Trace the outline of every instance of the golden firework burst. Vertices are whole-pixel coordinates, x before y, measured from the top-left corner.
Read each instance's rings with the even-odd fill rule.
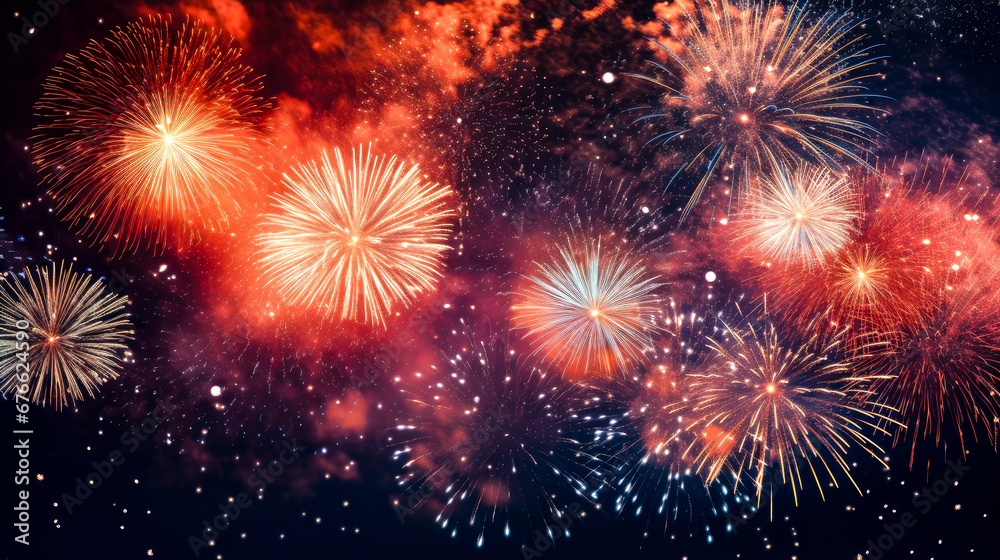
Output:
[[[16,354],[26,351],[29,397],[36,403],[54,406],[58,409],[84,398],[84,394],[92,398],[103,383],[118,376],[127,350],[126,343],[133,335],[129,314],[124,310],[127,298],[110,292],[100,280],[53,263],[52,268],[26,269],[18,274],[8,273],[2,281],[0,292],[0,340],[4,349],[0,363],[3,373],[0,390],[9,395],[20,385],[16,364],[21,363]]]
[[[324,152],[322,159],[297,167],[293,176],[285,175],[286,193],[274,196],[275,208],[264,220],[265,230],[258,238],[261,264],[266,284],[288,304],[320,310],[326,316],[384,326],[386,317],[394,308],[409,306],[420,293],[432,290],[442,273],[443,259],[452,230],[451,220],[456,214],[452,204],[454,193],[450,187],[426,182],[417,165],[407,165],[393,157],[380,159],[364,148],[352,152],[351,166],[347,168],[339,150],[334,151],[334,164]]]

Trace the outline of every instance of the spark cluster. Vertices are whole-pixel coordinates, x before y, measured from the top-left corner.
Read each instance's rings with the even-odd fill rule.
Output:
[[[572,501],[588,506],[595,491],[590,479],[596,468],[577,433],[591,402],[588,391],[518,353],[502,333],[479,339],[464,323],[462,330],[443,342],[442,357],[435,363],[394,381],[407,402],[404,413],[389,440],[395,448],[394,457],[402,462],[402,474],[396,478],[402,493],[394,507],[404,518],[425,508],[434,515],[435,522],[455,536],[466,526],[476,532],[477,547],[483,545],[488,530],[496,528],[507,538],[514,532],[558,531]]]
[[[684,306],[671,298],[661,313],[663,333],[656,341],[650,367],[629,377],[612,380],[603,399],[607,412],[601,416],[607,422],[594,430],[594,453],[607,455],[603,459],[615,477],[611,485],[614,490],[613,512],[637,516],[662,517],[664,530],[674,522],[715,515],[728,508],[725,500],[730,494],[730,487],[722,482],[714,493],[706,482],[710,472],[696,461],[706,453],[703,426],[694,412],[691,386],[692,375],[703,365],[707,354],[706,336],[715,330],[714,316],[710,309],[702,309],[698,306]]]

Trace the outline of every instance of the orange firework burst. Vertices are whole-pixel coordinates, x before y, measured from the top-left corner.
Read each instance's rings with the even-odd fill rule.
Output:
[[[517,327],[523,330],[546,360],[559,366],[566,374],[574,376],[593,374],[609,376],[629,364],[641,361],[643,348],[648,345],[648,333],[655,330],[652,319],[657,310],[657,277],[648,271],[645,265],[619,250],[602,251],[600,243],[589,246],[580,254],[571,246],[561,247],[557,256],[544,263],[536,263],[537,273],[526,277],[524,286],[515,294],[514,321]]]
[[[267,103],[254,94],[260,87],[250,68],[237,64],[240,52],[227,38],[197,22],[187,22],[175,33],[169,21],[153,17],[116,29],[105,41],[94,40],[78,54],[72,54],[44,81],[44,93],[35,107],[42,119],[33,149],[36,166],[45,171],[57,208],[82,233],[95,235],[100,243],[113,242],[117,249],[133,249],[141,243],[140,236],[151,235],[146,244],[159,246],[169,237],[181,246],[196,239],[201,231],[222,228],[237,209],[234,199],[251,179],[254,144],[264,138],[258,129]]]
[[[695,400],[694,409],[707,427],[704,433],[720,442],[717,448],[730,449],[739,465],[737,475],[744,470],[754,473],[754,484],[760,497],[766,471],[774,464],[778,465],[783,483],[790,483],[796,498],[806,479],[812,478],[823,495],[821,479],[828,477],[836,484],[835,468],[842,471],[856,488],[846,456],[850,447],[858,447],[879,460],[882,449],[869,438],[868,431],[884,431],[881,425],[891,421],[878,406],[865,407],[857,403],[869,394],[858,386],[859,378],[849,374],[850,363],[837,358],[837,351],[843,340],[844,329],[830,330],[826,316],[819,316],[807,329],[801,340],[781,334],[765,315],[756,327],[755,320],[740,316],[741,325],[734,327],[727,325],[719,337],[710,339],[717,364],[703,372],[692,374],[691,385]],[[705,453],[699,462],[718,461],[718,454]]]
[[[651,75],[634,75],[663,89],[660,104],[640,119],[663,118],[671,127],[649,141],[682,142],[691,156],[678,173],[705,161],[706,168],[683,213],[683,219],[699,199],[717,167],[738,166],[758,171],[777,163],[791,164],[802,158],[829,165],[842,158],[864,164],[855,152],[864,148],[875,128],[850,116],[855,112],[873,110],[865,101],[871,97],[859,83],[878,58],[870,56],[861,36],[851,38],[862,22],[850,20],[845,13],[829,12],[812,22],[806,9],[795,6],[787,12],[778,4],[754,5],[743,8],[724,1],[699,4],[695,14],[685,11],[666,23],[670,28],[669,46],[651,39],[667,59],[666,65],[654,62],[655,72]]]
[[[329,317],[384,326],[386,317],[396,305],[407,306],[422,292],[431,291],[440,275],[455,212],[450,204],[454,195],[450,187],[426,182],[417,165],[408,166],[394,158],[380,159],[361,147],[357,152],[352,151],[352,166],[347,168],[339,150],[334,150],[335,164],[324,153],[321,161],[299,166],[293,177],[284,176],[289,192],[274,196],[276,210],[265,218],[265,232],[258,237],[265,280],[269,288],[290,304],[316,309]]]
[[[733,224],[739,229],[742,244],[761,259],[782,264],[801,264],[810,268],[816,265],[822,266],[850,240],[855,230],[855,222],[860,217],[858,204],[850,182],[847,178],[820,167],[802,166],[793,172],[779,166],[771,175],[761,175],[758,179],[758,186],[749,192],[745,211]]]

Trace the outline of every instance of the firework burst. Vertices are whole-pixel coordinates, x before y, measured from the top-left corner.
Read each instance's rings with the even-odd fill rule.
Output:
[[[853,37],[861,22],[853,21],[844,13],[828,12],[812,22],[806,9],[795,6],[787,12],[777,3],[741,7],[724,1],[708,3],[693,14],[686,11],[668,24],[671,32],[670,47],[657,40],[650,40],[666,56],[667,64],[654,63],[653,75],[631,75],[650,82],[664,91],[659,105],[639,120],[661,118],[670,123],[668,131],[657,134],[650,142],[683,142],[693,155],[675,176],[704,162],[705,170],[682,214],[683,220],[700,198],[717,168],[734,166],[753,171],[763,170],[778,162],[789,165],[802,158],[827,165],[846,159],[865,164],[856,152],[863,149],[874,132],[873,126],[849,117],[854,112],[873,110],[865,102],[871,97],[859,83],[874,75],[869,68],[879,59],[870,55],[861,36]]]
[[[11,394],[19,383],[17,377],[18,352],[27,352],[29,399],[43,405],[52,405],[59,409],[86,396],[93,397],[105,381],[117,378],[127,351],[126,344],[133,334],[128,313],[124,310],[126,299],[107,290],[101,281],[54,264],[50,269],[26,270],[21,274],[8,273],[0,290],[0,320],[3,326],[0,333],[5,349],[1,365],[4,373],[0,389],[6,395]],[[16,327],[25,322],[29,325],[24,330]]]
[[[284,176],[289,192],[275,196],[275,211],[265,218],[265,232],[258,237],[265,280],[269,288],[290,304],[315,309],[329,317],[384,326],[386,316],[399,307],[407,307],[421,293],[433,290],[443,266],[443,258],[452,229],[451,220],[456,214],[451,205],[454,192],[448,187],[426,182],[416,165],[408,166],[394,158],[380,159],[363,148],[353,153],[351,168],[347,168],[339,150],[334,150],[335,164],[324,154],[322,160],[299,166],[294,177]]]
[[[773,174],[759,176],[758,187],[749,192],[745,212],[734,224],[739,230],[742,244],[759,259],[784,265],[791,264],[803,265],[808,268],[825,264],[847,244],[855,230],[855,223],[860,217],[860,209],[849,180],[821,167],[803,166],[792,172],[780,166]]]
[[[585,420],[583,411],[592,405],[583,387],[563,381],[559,375],[534,366],[512,350],[502,336],[488,341],[477,341],[465,327],[449,344],[442,365],[425,368],[410,376],[396,378],[409,408],[389,441],[397,447],[393,457],[403,461],[403,474],[396,479],[405,493],[396,503],[397,513],[408,516],[425,507],[434,512],[436,523],[456,536],[464,525],[477,532],[477,546],[482,546],[488,527],[502,527],[503,536],[510,537],[513,530],[540,531],[544,534],[565,530],[557,524],[568,515],[581,515],[568,509],[571,504],[589,503],[597,490],[589,480],[597,473],[580,440],[573,435]]]
[[[859,195],[861,217],[849,240],[820,267],[810,267],[802,263],[785,267],[763,260],[756,276],[777,315],[801,325],[810,322],[816,314],[828,313],[831,320],[851,328],[858,334],[873,330],[893,330],[897,324],[915,319],[931,307],[933,293],[943,288],[957,251],[961,252],[963,242],[979,224],[979,220],[965,220],[957,216],[957,208],[944,200],[927,195],[925,190],[906,186],[891,189],[886,187],[884,171],[876,174],[865,171],[852,174],[850,181]]]
[[[513,310],[515,323],[535,345],[535,351],[571,376],[591,374],[606,376],[616,373],[629,364],[642,361],[642,351],[649,343],[647,334],[653,330],[652,317],[657,312],[657,277],[623,251],[611,250],[602,252],[601,244],[594,244],[579,254],[572,245],[559,248],[558,255],[543,263],[536,263],[537,272],[526,277],[522,288],[516,292]]]
[[[846,456],[852,448],[860,448],[880,461],[881,448],[868,437],[868,432],[883,431],[882,424],[891,421],[881,406],[865,407],[858,403],[870,393],[858,387],[859,377],[850,375],[850,363],[837,358],[837,351],[843,340],[844,329],[832,330],[824,316],[810,324],[803,341],[782,335],[766,317],[757,326],[751,318],[742,317],[743,324],[734,328],[727,325],[719,335],[708,341],[715,354],[715,367],[692,374],[691,386],[696,395],[694,409],[701,419],[707,435],[713,426],[718,447],[731,448],[737,480],[744,471],[752,474],[759,500],[767,473],[776,463],[783,483],[791,485],[797,503],[798,492],[811,477],[822,495],[821,478],[827,478],[837,485],[836,471],[842,471],[856,488]],[[713,456],[706,453],[697,463],[704,463]],[[713,471],[717,473],[723,462],[716,461]]]
[[[980,434],[985,434],[993,446],[997,440],[997,419],[1000,412],[997,384],[1000,380],[1000,300],[994,287],[1000,279],[998,268],[1000,259],[991,235],[980,230],[979,236],[965,236],[962,251],[955,251],[946,283],[931,298],[932,306],[887,332],[874,333],[868,337],[863,365],[875,373],[869,388],[878,395],[879,401],[898,410],[906,425],[906,432],[901,426],[894,429],[895,441],[911,439],[910,466],[914,463],[917,441],[932,438],[947,451],[949,436],[954,436],[963,455],[966,450],[966,439],[970,435],[977,440]]]
[[[251,70],[237,62],[241,52],[222,35],[197,22],[186,22],[176,33],[168,20],[152,17],[116,30],[106,40],[92,42],[78,54],[68,55],[63,66],[55,70],[43,84],[44,93],[35,107],[42,119],[33,148],[35,164],[46,173],[57,208],[73,226],[123,250],[137,247],[147,234],[146,245],[159,245],[168,239],[181,246],[194,240],[204,231],[223,228],[237,208],[234,201],[251,179],[254,145],[264,138],[258,129],[267,103],[254,94],[260,87]]]

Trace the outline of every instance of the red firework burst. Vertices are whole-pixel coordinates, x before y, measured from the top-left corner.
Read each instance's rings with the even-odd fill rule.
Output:
[[[997,418],[1000,408],[996,387],[1000,377],[1000,297],[995,289],[1000,277],[1000,255],[990,229],[967,232],[960,243],[964,250],[955,250],[945,282],[931,297],[932,305],[888,332],[870,335],[861,364],[874,372],[871,388],[883,403],[897,410],[907,426],[895,429],[895,440],[909,439],[911,443],[910,463],[912,468],[918,441],[931,438],[947,452],[948,440],[954,436],[964,456],[968,434],[977,440],[982,432],[995,447],[997,440]]]
[[[198,22],[186,22],[175,32],[169,19],[151,17],[115,30],[104,41],[93,40],[79,54],[71,54],[43,83],[44,92],[36,107],[42,121],[33,148],[35,164],[43,171],[58,210],[76,228],[124,251],[142,244],[159,246],[168,238],[175,244],[184,245],[197,239],[204,231],[222,228],[238,209],[234,201],[251,179],[256,142],[263,140],[259,128],[267,103],[255,94],[260,86],[251,69],[238,63],[240,52],[228,38]]]

